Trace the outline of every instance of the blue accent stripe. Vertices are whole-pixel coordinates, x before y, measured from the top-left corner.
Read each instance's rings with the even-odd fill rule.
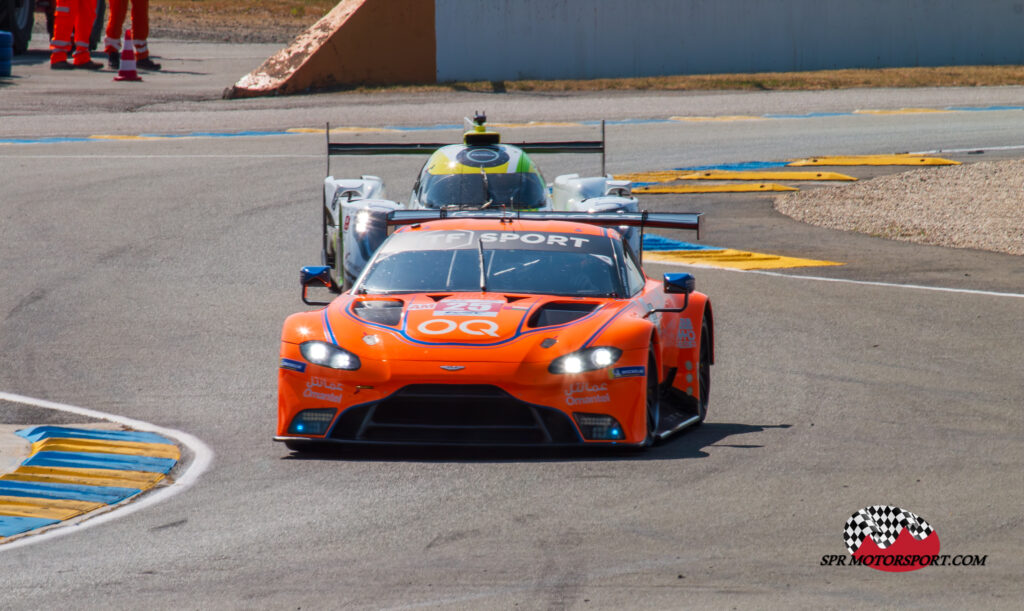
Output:
[[[113,504],[140,493],[140,489],[130,488],[97,486],[9,480],[0,480],[0,496],[12,496],[55,499],[62,499]]]
[[[322,312],[323,319],[324,323],[324,327],[327,333],[329,339],[332,344],[338,345],[334,334],[330,325],[327,313],[327,308],[325,307]]]
[[[591,343],[602,333],[604,329],[614,321],[618,316],[627,311],[632,310],[632,306],[635,305],[635,301],[633,304],[627,305],[621,308],[613,315],[589,338],[584,342],[580,349],[590,347]]]
[[[8,537],[25,532],[60,522],[58,520],[43,518],[12,516],[0,515],[0,537]]]
[[[122,455],[103,453],[68,452],[56,451],[37,452],[22,464],[28,466],[101,469],[166,473],[177,463],[174,459],[145,456]]]
[[[132,442],[155,443],[175,445],[173,441],[155,433],[135,431],[129,431],[94,429],[82,429],[53,426],[38,426],[30,428],[19,430],[17,434],[33,443],[48,438],[66,438]]]

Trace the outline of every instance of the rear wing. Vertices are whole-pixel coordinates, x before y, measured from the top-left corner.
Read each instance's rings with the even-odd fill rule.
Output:
[[[697,231],[698,241],[703,233],[703,213],[646,212],[556,212],[488,210],[460,210],[438,209],[436,210],[396,210],[388,212],[386,222],[388,226],[407,225],[446,219],[551,220],[566,221],[591,224],[610,227],[639,227],[641,232],[647,227]]]
[[[326,127],[327,153],[327,175],[330,176],[330,160],[331,156],[354,155],[395,155],[428,154],[452,143],[368,143],[330,142],[330,123]],[[601,140],[583,141],[515,142],[504,143],[519,148],[528,153],[546,153],[555,154],[560,153],[601,154],[601,177],[606,175],[605,151],[605,121],[601,121]]]

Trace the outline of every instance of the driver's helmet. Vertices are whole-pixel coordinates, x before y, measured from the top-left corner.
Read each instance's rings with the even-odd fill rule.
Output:
[[[422,169],[413,194],[414,202],[421,207],[432,208],[458,207],[498,209],[502,207],[523,210],[549,209],[549,197],[546,185],[537,167],[526,153],[518,147],[502,144],[474,145],[457,144],[442,147],[433,153]]]

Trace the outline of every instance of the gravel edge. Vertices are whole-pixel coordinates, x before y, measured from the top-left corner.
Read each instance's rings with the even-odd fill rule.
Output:
[[[924,168],[853,183],[785,194],[774,197],[775,210],[796,220],[826,228],[863,233],[877,237],[947,247],[976,249],[1024,256],[1024,159]]]

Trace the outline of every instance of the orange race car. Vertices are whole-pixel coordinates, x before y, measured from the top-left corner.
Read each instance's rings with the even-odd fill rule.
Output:
[[[627,226],[700,230],[700,214],[399,210],[387,214],[388,226],[400,226],[373,255],[351,289],[328,302],[311,301],[309,288],[331,286],[329,267],[302,268],[303,301],[326,308],[290,315],[283,325],[280,359],[277,439],[298,452],[323,443],[482,445],[551,445],[618,444],[643,447],[706,418],[713,357],[713,320],[709,297],[694,290],[694,277],[684,273],[666,273],[662,282],[646,278],[639,259],[618,231]]]

